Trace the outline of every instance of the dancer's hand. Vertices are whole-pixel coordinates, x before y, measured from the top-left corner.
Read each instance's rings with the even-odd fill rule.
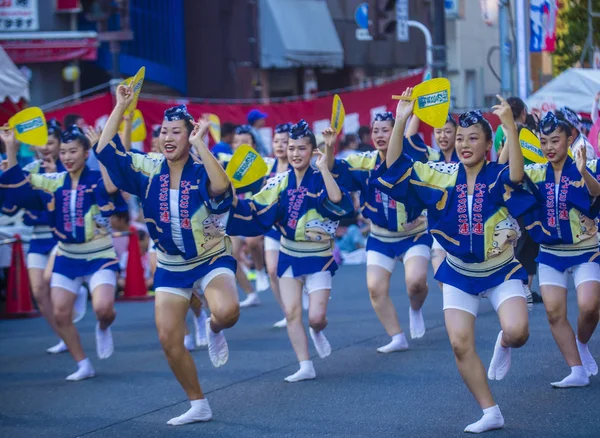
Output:
[[[415,101],[416,100],[413,99],[409,100],[399,100],[397,105],[396,112],[396,122],[401,120],[406,121],[410,116],[413,113]],[[412,97],[413,89],[412,87],[408,87],[402,94],[403,97]]]

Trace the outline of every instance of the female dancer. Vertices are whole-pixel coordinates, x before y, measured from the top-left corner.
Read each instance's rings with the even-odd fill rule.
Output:
[[[274,328],[285,328],[287,323],[285,316],[285,311],[281,297],[279,283],[279,279],[277,275],[277,269],[280,247],[281,232],[274,227],[264,235],[264,246],[266,267],[274,297],[284,313],[284,318],[273,324]],[[276,126],[272,144],[275,159],[265,159],[269,168],[268,173],[269,178],[273,177],[280,173],[287,172],[290,168],[287,156],[287,150],[289,142],[290,131],[292,126],[290,123],[282,124]]]
[[[332,276],[337,268],[332,252],[332,243],[339,220],[354,210],[350,196],[339,188],[327,167],[326,157],[320,152],[316,163],[319,173],[310,166],[311,158],[316,149],[316,140],[303,119],[291,129],[288,151],[288,160],[293,170],[278,175],[270,179],[259,193],[246,200],[234,199],[234,208],[227,228],[232,234],[259,235],[267,232],[276,224],[282,234],[278,266],[281,295],[286,314],[288,334],[301,368],[294,374],[284,379],[290,383],[317,377],[309,357],[307,337],[302,322],[302,289],[305,284],[309,297],[309,331],[317,352],[322,359],[331,354],[331,347],[323,332],[327,324],[326,312],[331,289]],[[335,136],[335,131],[330,128],[324,132],[325,137]]]
[[[54,332],[58,333],[54,319],[50,291],[50,282],[44,279],[44,272],[49,261],[50,254],[58,242],[52,232],[49,211],[34,211],[24,210],[23,224],[34,227],[33,228],[27,259],[28,274],[33,295],[40,311]],[[61,125],[56,119],[52,119],[47,122],[48,134],[48,141],[46,145],[39,149],[42,158],[34,161],[23,168],[23,171],[29,174],[52,173],[66,171],[60,160],[59,155],[61,132]],[[87,290],[82,286],[75,301],[74,316],[75,322],[84,316],[87,303]],[[51,354],[56,354],[69,351],[62,338],[59,343],[45,350]],[[2,207],[2,213],[9,215],[17,214],[20,209],[15,205]],[[1,134],[5,142],[16,142],[12,132],[3,130]]]
[[[561,381],[551,383],[555,388],[575,387],[589,385],[589,376],[598,374],[598,367],[588,348],[588,343],[598,323],[600,299],[600,274],[597,227],[594,219],[598,214],[591,202],[600,195],[600,184],[597,179],[599,170],[596,161],[587,162],[590,168],[586,168],[586,147],[580,147],[575,150],[575,162],[567,154],[572,140],[570,127],[550,112],[540,121],[541,139],[541,148],[549,163],[526,166],[525,172],[539,188],[544,200],[539,209],[525,216],[525,223],[532,238],[540,244],[540,251],[536,260],[539,264],[539,282],[544,303],[553,336],[572,372]],[[573,276],[578,298],[579,314],[576,338],[567,318],[567,283],[569,275]]]
[[[171,369],[191,401],[191,408],[181,416],[171,419],[167,424],[178,425],[199,421],[209,421],[212,417],[211,409],[201,389],[192,357],[184,346],[185,318],[190,306],[194,283],[199,280],[212,313],[206,323],[209,343],[208,347],[210,359],[215,367],[223,366],[228,361],[228,347],[222,329],[232,327],[240,315],[235,279],[236,262],[231,255],[229,238],[225,234],[225,224],[232,198],[231,186],[226,173],[202,140],[210,123],[206,117],[196,124],[184,105],[166,110],[159,141],[163,157],[153,158],[134,152],[125,152],[117,133],[124,112],[133,99],[133,89],[120,85],[117,89],[117,103],[105,126],[96,150],[99,161],[105,165],[116,187],[140,197],[149,233],[156,245],[158,266],[154,277],[156,322],[159,337]],[[193,144],[203,164],[195,162],[189,153]]]
[[[377,349],[380,354],[406,350],[408,346],[406,337],[401,328],[394,305],[389,296],[390,279],[397,260],[402,260],[405,266],[405,280],[410,303],[409,320],[412,339],[421,338],[426,331],[421,309],[427,295],[427,273],[432,241],[432,237],[427,231],[427,220],[422,214],[423,206],[414,204],[410,206],[397,202],[370,185],[369,181],[371,174],[385,162],[385,156],[394,126],[393,112],[376,114],[372,127],[372,140],[377,150],[349,156],[344,161],[336,160],[332,172],[342,176],[342,186],[352,191],[360,191],[363,216],[371,220],[371,228],[366,247],[367,255],[367,283],[372,305],[387,334],[392,338],[391,342]],[[328,160],[332,164],[333,137],[329,135],[327,144]]]
[[[459,161],[455,148],[455,140],[457,128],[457,124],[453,116],[449,114],[447,120],[447,121],[443,127],[434,129],[434,136],[436,143],[439,147],[441,153],[438,162],[453,163],[458,163]],[[434,237],[433,240],[431,255],[431,263],[435,274],[445,258],[447,254]]]
[[[465,428],[465,432],[482,432],[503,427],[504,419],[491,394],[485,375],[485,370],[475,350],[474,325],[481,296],[488,296],[498,314],[502,330],[498,336],[488,375],[490,379],[502,379],[510,369],[511,348],[523,346],[528,338],[528,318],[523,283],[527,278],[526,273],[514,257],[512,241],[517,237],[516,226],[510,219],[508,208],[515,217],[536,207],[536,198],[525,191],[521,182],[524,177],[523,158],[519,145],[516,128],[509,105],[500,97],[501,104],[494,107],[494,112],[504,124],[511,166],[485,162],[485,154],[492,144],[492,128],[479,111],[471,111],[460,116],[455,145],[461,162],[456,164],[412,162],[402,154],[402,138],[404,123],[412,111],[415,101],[400,101],[397,108],[396,123],[385,162],[391,167],[372,183],[395,199],[410,203],[417,195],[427,206],[430,229],[448,254],[436,273],[436,278],[443,283],[444,312],[447,329],[459,371],[463,379],[483,410],[483,418]],[[410,88],[403,93],[409,97],[413,92]]]
[[[262,240],[262,236],[258,236],[249,238],[244,238],[237,236],[231,236],[231,240],[233,245],[233,256],[238,262],[238,266],[236,274],[236,278],[240,286],[246,295],[246,298],[240,302],[240,307],[244,308],[256,306],[260,304],[260,300],[257,292],[265,291],[269,286],[268,278],[264,268],[264,244]],[[252,133],[252,128],[248,125],[241,125],[236,128],[233,143],[234,152],[243,143],[256,148],[256,140]],[[248,279],[241,264],[244,242],[248,245],[256,270],[256,288],[254,288]],[[260,190],[263,184],[263,180],[260,180],[241,191],[237,196],[248,197]],[[220,160],[226,169],[226,167],[231,156],[224,154],[219,154],[226,161]]]
[[[105,359],[113,354],[113,342],[110,326],[115,319],[114,300],[118,262],[113,248],[112,239],[107,229],[107,219],[115,210],[116,198],[108,194],[99,171],[91,171],[85,164],[89,153],[89,141],[80,129],[73,125],[61,134],[60,159],[67,171],[59,173],[24,175],[16,160],[16,142],[7,144],[8,171],[2,175],[0,187],[6,188],[6,195],[14,205],[37,211],[48,210],[53,230],[59,241],[57,254],[54,260],[51,282],[51,302],[58,332],[78,365],[78,370],[66,378],[74,381],[94,377],[94,370],[81,345],[79,335],[73,323],[73,306],[83,281],[89,278],[93,307],[98,320],[96,328],[96,343],[98,358]]]

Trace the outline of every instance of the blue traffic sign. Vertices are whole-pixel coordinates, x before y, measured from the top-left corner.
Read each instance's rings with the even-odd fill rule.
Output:
[[[368,28],[368,4],[369,3],[365,2],[358,5],[355,12],[355,21],[359,28],[366,29]]]

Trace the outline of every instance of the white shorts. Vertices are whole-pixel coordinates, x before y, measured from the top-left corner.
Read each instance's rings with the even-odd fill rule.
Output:
[[[84,281],[88,283],[90,291],[93,292],[97,286],[105,284],[115,287],[117,282],[116,277],[116,272],[112,270],[104,269],[86,277],[78,277],[75,279],[71,279],[61,274],[53,273],[51,279],[51,287],[59,287],[67,290],[72,293],[77,294]]]
[[[570,273],[573,277],[574,283],[576,288],[581,284],[588,281],[593,281],[600,282],[600,265],[593,262],[587,262],[570,268],[563,272],[561,272],[554,268],[544,264],[539,263],[539,269],[538,273],[540,286],[549,285],[561,287],[566,289],[568,285],[568,277]]]
[[[280,241],[267,236],[265,236],[264,239],[264,250],[267,251],[280,251]]]
[[[505,282],[495,287],[489,289],[478,295],[469,294],[453,286],[447,284],[443,284],[443,309],[457,309],[462,310],[471,314],[477,316],[480,300],[483,297],[488,297],[496,312],[501,304],[508,299],[514,297],[521,297],[525,299],[525,292],[522,280],[513,279]]]
[[[194,283],[194,287],[199,287],[202,292],[204,291],[211,281],[215,278],[220,275],[229,275],[235,278],[235,273],[231,269],[222,267],[221,268],[217,268],[211,271],[206,275]],[[165,287],[158,287],[154,292],[162,292],[169,293],[183,297],[190,300],[195,289],[196,288],[187,288]]]
[[[401,256],[396,258],[392,258],[381,253],[371,250],[367,251],[367,266],[372,265],[380,266],[391,273],[394,269],[397,260],[402,260],[404,264],[409,259],[416,256],[424,257],[428,260],[430,260],[431,254],[431,249],[426,245],[419,244],[411,247]]]
[[[281,277],[282,278],[294,278],[300,281],[304,284],[304,290],[309,294],[316,291],[321,290],[331,290],[332,286],[332,276],[330,271],[322,271],[297,277],[294,277],[292,268],[290,265]]]
[[[433,251],[437,250],[446,252],[445,251],[443,248],[435,238],[434,236],[433,238],[433,243],[431,249]]]
[[[27,267],[29,269],[38,269],[45,270],[49,260],[49,255],[45,255],[37,253],[28,253],[26,261]]]

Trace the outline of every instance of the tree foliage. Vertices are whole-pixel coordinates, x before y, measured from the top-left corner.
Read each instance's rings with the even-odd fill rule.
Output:
[[[588,0],[560,0],[561,6],[559,10],[557,26],[557,42],[555,54],[555,65],[559,73],[567,69],[576,65],[579,61],[587,39],[588,33]],[[593,18],[593,41],[595,46],[600,46],[600,18]],[[593,12],[600,12],[600,0],[592,0],[592,4]],[[589,56],[589,51],[583,64],[588,64]]]

